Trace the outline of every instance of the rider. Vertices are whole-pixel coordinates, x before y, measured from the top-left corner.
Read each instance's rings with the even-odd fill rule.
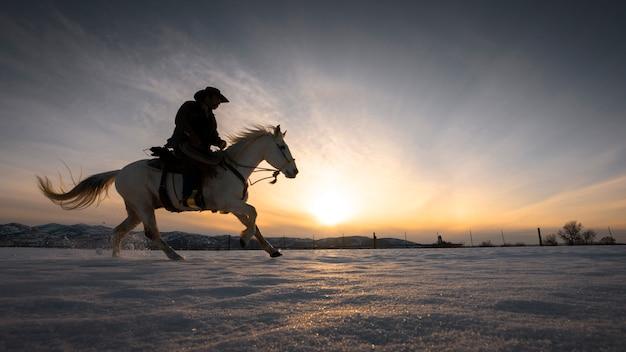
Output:
[[[175,122],[176,126],[172,135],[168,140],[166,146],[174,149],[174,153],[183,160],[185,173],[191,182],[184,182],[183,191],[184,204],[192,207],[196,205],[196,196],[202,193],[198,191],[201,184],[202,176],[214,174],[215,167],[224,159],[222,151],[228,144],[218,135],[216,118],[212,112],[222,103],[230,102],[217,88],[207,87],[194,93],[194,101],[186,101],[179,109],[176,115]],[[210,151],[211,145],[220,148],[219,152]]]

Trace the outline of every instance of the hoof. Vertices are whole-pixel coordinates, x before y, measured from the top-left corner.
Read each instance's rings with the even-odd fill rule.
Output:
[[[279,251],[277,251],[272,253],[271,252],[270,257],[274,258],[282,256],[282,253]]]
[[[247,244],[246,243],[244,240],[245,239],[240,239],[240,244],[241,248],[245,248]]]

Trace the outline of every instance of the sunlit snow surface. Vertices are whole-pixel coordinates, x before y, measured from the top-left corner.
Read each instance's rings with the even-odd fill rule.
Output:
[[[92,351],[114,350],[307,351],[482,351],[503,350],[624,351],[626,347],[626,246],[594,246],[590,247],[356,250],[285,251],[283,258],[271,259],[262,251],[210,251],[184,252],[187,262],[169,262],[161,252],[123,252],[123,259],[112,259],[109,251],[0,248],[0,350],[69,350]]]

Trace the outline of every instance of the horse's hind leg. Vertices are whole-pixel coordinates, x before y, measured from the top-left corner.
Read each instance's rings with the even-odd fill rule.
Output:
[[[154,208],[149,210],[141,211],[138,213],[139,217],[143,223],[144,227],[144,232],[146,236],[150,239],[166,254],[169,259],[174,260],[184,260],[184,258],[175,252],[174,249],[162,240],[156,222],[155,214],[154,213]]]
[[[134,211],[127,207],[127,211],[128,215],[126,219],[121,223],[115,227],[114,232],[112,239],[112,253],[113,257],[119,257],[120,255],[122,239],[134,228],[138,225],[140,221],[138,217]]]

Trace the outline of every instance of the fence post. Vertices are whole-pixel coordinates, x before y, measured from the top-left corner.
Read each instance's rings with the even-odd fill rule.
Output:
[[[377,239],[376,234],[377,233],[373,232],[373,248],[376,249],[377,249]]]
[[[227,249],[230,250],[231,250],[231,235],[228,235],[228,242]]]
[[[543,246],[541,233],[541,229],[539,227],[537,228],[539,241],[540,246]]]

